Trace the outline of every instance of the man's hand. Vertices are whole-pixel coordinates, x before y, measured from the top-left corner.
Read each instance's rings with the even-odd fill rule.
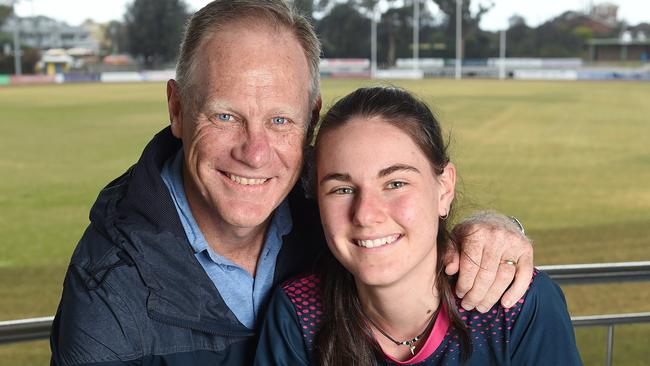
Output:
[[[487,311],[501,298],[502,306],[509,308],[524,295],[531,281],[533,270],[533,249],[530,241],[511,218],[494,212],[486,211],[474,214],[453,227],[453,235],[460,247],[460,254],[454,250],[449,252],[445,257],[445,271],[449,276],[458,272],[458,280],[456,286],[456,295],[463,299],[461,306],[467,310],[475,308],[482,313]],[[509,285],[510,289],[504,294]]]

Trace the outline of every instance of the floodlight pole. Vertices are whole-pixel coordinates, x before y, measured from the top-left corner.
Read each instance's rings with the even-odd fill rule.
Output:
[[[501,79],[502,80],[506,78],[506,31],[505,29],[500,32],[500,50],[499,73],[499,79]]]
[[[19,35],[19,30],[20,22],[18,17],[15,11],[15,6],[16,0],[11,2],[14,25],[13,33],[14,51],[14,67],[15,75],[22,75],[21,55]]]
[[[377,4],[375,4],[372,9],[371,32],[371,78],[374,79],[376,75],[377,69],[377,22],[376,18],[377,10]]]
[[[417,70],[419,69],[419,27],[420,11],[419,6],[420,0],[414,0],[414,9],[413,20],[414,24],[413,29],[413,51],[414,69]]]
[[[460,80],[462,77],[462,16],[462,0],[456,0],[456,49],[455,72],[455,79]]]

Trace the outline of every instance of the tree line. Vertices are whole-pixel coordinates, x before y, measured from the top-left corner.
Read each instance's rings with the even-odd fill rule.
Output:
[[[529,26],[522,17],[513,14],[507,32],[507,57],[580,57],[587,55],[586,42],[592,38],[616,38],[625,27],[624,23],[607,26],[593,22],[588,16],[568,11],[536,27]],[[323,56],[329,58],[370,58],[370,24],[373,9],[381,0],[290,0],[292,4],[313,22],[323,46]],[[134,0],[127,9],[123,25],[116,22],[115,26],[122,26],[121,36],[126,47],[122,50],[138,56],[146,61],[173,60],[176,54],[182,28],[189,15],[187,6],[183,0]],[[419,57],[455,58],[456,0],[420,0],[419,26]],[[378,45],[378,62],[384,66],[394,66],[397,58],[410,58],[413,53],[413,0],[383,0],[389,7],[379,16],[377,29]],[[482,59],[499,56],[499,33],[481,29],[480,22],[493,6],[480,0],[464,0],[462,4],[462,52],[465,59]],[[440,11],[435,13],[429,12],[427,4],[435,4]],[[650,23],[638,27],[650,32]],[[167,35],[160,34],[159,29],[169,30]],[[473,2],[477,3],[477,10],[471,11]]]
[[[173,63],[176,57],[184,26],[190,15],[189,7],[184,0],[133,0],[127,6],[123,20],[110,22],[105,27],[105,39],[101,46],[105,54],[128,53],[134,56],[147,68],[163,67]],[[586,42],[592,38],[616,38],[625,26],[621,23],[606,27],[593,25],[589,18],[574,12],[566,12],[536,27],[528,26],[522,17],[514,15],[507,30],[507,57],[580,57],[586,54]],[[323,56],[329,58],[370,58],[370,23],[374,8],[380,0],[293,0],[289,1],[313,22],[323,46]],[[419,20],[419,57],[424,58],[455,58],[456,0],[421,0]],[[389,7],[377,18],[378,61],[381,66],[393,66],[398,58],[410,58],[413,52],[413,0],[383,0]],[[481,29],[480,22],[492,7],[477,0],[464,0],[462,5],[463,55],[464,59],[484,59],[499,55],[499,34]],[[10,14],[10,9],[0,7],[0,22]],[[440,11],[435,13],[429,12],[427,4],[435,4]],[[650,32],[650,24],[644,23],[637,27]],[[471,11],[473,1],[478,2],[478,10]],[[0,34],[0,39],[10,37]]]

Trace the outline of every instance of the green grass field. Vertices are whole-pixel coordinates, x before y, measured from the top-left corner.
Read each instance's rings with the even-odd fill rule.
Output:
[[[535,242],[535,263],[548,264],[650,260],[650,87],[650,83],[616,82],[551,82],[426,80],[415,82],[394,82],[415,92],[433,106],[451,137],[452,156],[461,177],[461,213],[480,208],[493,208],[521,218]],[[164,84],[88,84],[0,88],[0,303],[0,320],[52,315],[56,311],[63,278],[70,255],[88,221],[88,210],[100,188],[135,162],[148,139],[168,123]],[[650,291],[647,283],[575,286],[564,288],[572,315],[650,311]],[[650,324],[616,327],[615,365],[650,365]],[[46,365],[50,349],[46,341],[0,346],[0,365]],[[606,329],[602,328],[582,328],[576,331],[585,365],[604,364]],[[324,106],[359,86],[370,84],[368,80],[344,81],[323,81]]]

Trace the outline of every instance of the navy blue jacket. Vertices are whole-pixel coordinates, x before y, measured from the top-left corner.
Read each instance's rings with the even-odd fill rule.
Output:
[[[243,326],[227,306],[212,282],[196,259],[187,239],[169,192],[160,175],[164,162],[181,148],[181,142],[173,137],[169,127],[156,135],[147,146],[138,162],[125,173],[102,190],[90,213],[90,223],[74,252],[65,277],[62,297],[54,322],[51,337],[52,365],[244,365],[251,364],[257,342],[256,331]],[[299,186],[288,195],[293,222],[293,231],[283,238],[283,246],[278,256],[274,278],[275,285],[311,267],[317,254],[324,248],[319,218],[315,204],[307,201]]]

